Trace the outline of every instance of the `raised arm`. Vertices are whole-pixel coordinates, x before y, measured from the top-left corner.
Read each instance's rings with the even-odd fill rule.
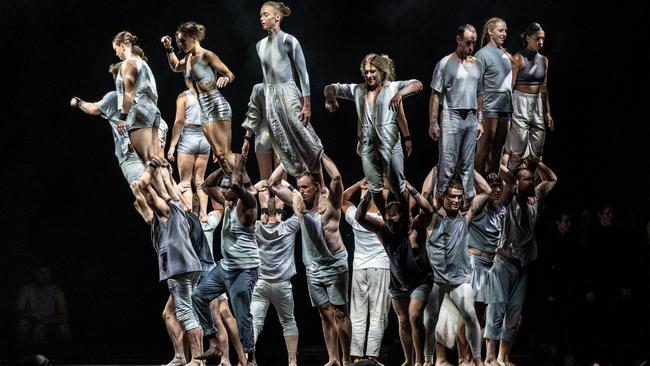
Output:
[[[553,119],[551,115],[550,109],[549,94],[547,86],[548,72],[548,58],[544,57],[545,72],[545,76],[544,81],[541,86],[541,95],[544,108],[544,116],[546,120],[548,126],[551,131],[554,131],[554,124]]]
[[[343,184],[341,175],[338,169],[332,160],[323,152],[322,159],[322,163],[324,169],[330,177],[330,185],[329,187],[328,202],[333,206],[331,207],[337,210],[341,208],[341,205],[343,193]]]
[[[475,185],[480,193],[475,196],[472,202],[469,212],[465,216],[466,222],[471,222],[472,218],[476,213],[481,211],[485,206],[489,198],[491,192],[491,188],[485,179],[476,171],[474,171],[474,177]]]
[[[235,168],[232,174],[232,189],[239,195],[239,203],[237,208],[240,221],[242,221],[242,224],[247,225],[255,221],[257,217],[257,201],[252,193],[244,188],[242,173],[245,160],[241,155],[237,155]]]
[[[436,164],[426,177],[422,187],[422,191],[421,194],[427,199],[429,199],[429,195],[433,192],[435,192],[435,188],[437,177],[438,172],[438,168]]]
[[[422,211],[427,214],[433,214],[434,211],[432,206],[426,198],[421,194],[417,190],[417,189],[407,182],[406,184],[406,188],[410,195],[415,199],[416,203]]]
[[[217,87],[222,88],[228,84],[233,82],[236,76],[231,71],[220,59],[215,53],[207,50],[204,54],[205,62],[213,68],[213,70],[216,70],[219,76],[217,80]]]
[[[185,110],[187,101],[187,97],[183,92],[177,97],[176,106],[176,110],[175,121],[173,126],[172,137],[169,147],[167,155],[168,160],[173,161],[175,160],[174,155],[181,133],[184,127],[185,121]]]
[[[364,180],[360,180],[351,186],[346,189],[343,193],[342,200],[341,210],[344,215],[349,208],[354,206],[352,202],[351,201],[352,196],[360,189],[362,184],[363,184]]]
[[[372,194],[367,193],[361,201],[357,209],[355,217],[356,221],[367,230],[371,231],[378,235],[379,239],[384,243],[388,232],[387,228],[384,222],[368,216],[367,213],[370,203]]]
[[[504,184],[500,200],[506,205],[510,204],[513,198],[515,185],[516,185],[516,177],[512,175],[506,167],[500,164],[499,175],[502,180],[503,180]]]
[[[161,38],[161,42],[166,51],[168,63],[173,72],[179,73],[184,71],[185,65],[185,59],[179,60],[174,52],[174,48],[172,46],[172,38],[169,36],[164,36]]]
[[[160,197],[151,183],[156,169],[151,165],[147,165],[143,173],[140,178],[138,185],[132,188],[136,197],[140,194],[144,197],[148,206],[160,216],[165,217],[169,216],[170,209],[166,201]],[[160,167],[158,169],[164,169],[166,168]]]
[[[537,170],[542,180],[535,189],[544,197],[553,189],[557,182],[557,177],[553,171],[547,166],[544,163],[540,162],[537,167]]]
[[[225,203],[225,199],[221,193],[218,187],[218,183],[223,173],[222,169],[218,169],[210,174],[204,181],[202,188],[205,193],[212,199],[219,203],[219,204],[224,205]]]
[[[278,166],[274,171],[271,176],[268,182],[268,186],[271,192],[281,199],[285,204],[293,206],[294,204],[294,195],[290,189],[288,184],[282,180],[282,177],[285,172],[282,166]]]

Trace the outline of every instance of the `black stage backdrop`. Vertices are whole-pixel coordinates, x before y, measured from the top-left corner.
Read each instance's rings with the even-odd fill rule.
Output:
[[[252,86],[263,79],[254,44],[266,35],[259,26],[259,1],[105,2],[70,1],[1,1],[0,30],[5,87],[3,106],[2,244],[0,248],[1,354],[8,354],[12,342],[13,304],[19,286],[27,282],[36,263],[49,263],[67,295],[76,352],[80,358],[165,358],[172,353],[160,314],[167,295],[166,286],[157,282],[157,265],[146,226],[132,208],[132,196],[115,161],[111,133],[105,121],[70,108],[67,101],[74,95],[93,102],[115,87],[106,67],[117,60],[111,47],[111,40],[118,31],[129,30],[139,36],[158,84],[160,112],[172,129],[176,96],[185,88],[181,75],[170,72],[159,38],[173,33],[181,21],[194,20],[208,27],[204,47],[216,52],[238,77],[222,91],[233,108],[233,150],[239,151],[244,132],[241,126]],[[313,124],[327,152],[338,165],[347,186],[363,177],[360,162],[355,153],[356,116],[352,102],[340,101],[341,109],[332,115],[324,110],[323,87],[330,82],[362,82],[358,64],[364,55],[371,52],[387,53],[395,60],[398,79],[418,78],[426,86],[422,92],[404,100],[415,152],[406,161],[406,176],[418,187],[437,159],[437,145],[427,136],[429,86],[435,62],[455,49],[454,31],[459,24],[472,23],[480,30],[488,17],[499,16],[507,20],[509,31],[506,47],[513,52],[522,48],[519,35],[531,21],[540,22],[547,33],[544,53],[550,60],[548,85],[556,132],[547,134],[544,160],[556,171],[560,182],[549,199],[549,207],[574,209],[593,207],[602,199],[648,212],[648,178],[647,57],[639,55],[645,51],[647,29],[634,30],[647,19],[647,12],[629,8],[619,1],[600,10],[563,1],[301,1],[288,1],[293,13],[281,23],[283,30],[298,37],[306,57],[311,83]],[[301,332],[301,345],[322,345],[318,313],[309,306],[302,264],[297,256],[298,275],[294,279],[296,314]],[[261,342],[283,354],[284,346],[272,311]],[[258,176],[254,156],[246,165],[253,178]],[[353,244],[346,224],[342,224],[350,252]]]

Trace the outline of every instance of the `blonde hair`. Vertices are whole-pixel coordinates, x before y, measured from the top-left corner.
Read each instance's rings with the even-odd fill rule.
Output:
[[[395,65],[393,60],[386,54],[379,54],[371,53],[363,57],[360,67],[360,70],[363,76],[364,72],[364,67],[367,65],[371,65],[377,68],[381,72],[383,73],[383,80],[391,81],[395,80]]]
[[[482,47],[489,43],[490,39],[489,31],[495,30],[497,23],[502,22],[505,24],[507,23],[501,18],[497,17],[492,17],[486,22],[484,26],[483,31],[481,42],[481,47]]]
[[[273,8],[283,17],[287,17],[291,14],[291,10],[289,6],[286,5],[282,2],[270,1],[266,1],[262,6],[262,7],[267,6],[269,6]]]

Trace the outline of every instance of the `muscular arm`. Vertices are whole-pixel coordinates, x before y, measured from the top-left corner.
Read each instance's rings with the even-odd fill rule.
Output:
[[[553,189],[557,182],[557,177],[553,171],[547,166],[544,163],[540,162],[537,167],[537,169],[542,180],[543,181],[537,185],[536,189],[542,194],[540,195],[545,196]]]
[[[78,108],[85,113],[91,115],[99,115],[102,113],[100,109],[93,103],[82,101],[78,103]]]
[[[229,84],[234,80],[235,76],[231,71],[220,59],[214,52],[208,51],[204,55],[206,63],[208,64],[221,75],[226,76],[229,80]]]
[[[474,171],[474,176],[475,184],[479,189],[481,193],[475,196],[472,202],[469,212],[465,216],[466,221],[469,223],[472,219],[475,214],[483,209],[489,198],[490,192],[491,194],[491,189],[489,185],[485,180],[478,172]]]
[[[367,230],[375,233],[384,244],[387,237],[388,231],[386,226],[384,222],[380,221],[368,216],[367,213],[370,203],[371,198],[371,194],[366,194],[358,206],[355,218],[359,224]]]
[[[516,178],[509,172],[507,168],[501,165],[499,171],[499,177],[503,180],[504,184],[500,199],[504,204],[504,205],[508,205],[512,201],[514,193],[514,189],[516,182]]]
[[[406,97],[411,95],[417,93],[422,90],[423,86],[421,82],[419,80],[413,79],[403,88],[398,91],[398,94],[402,95],[400,96],[402,97]]]
[[[333,209],[337,210],[341,208],[342,197],[343,193],[343,186],[341,174],[336,166],[329,156],[323,153],[322,158],[322,163],[324,169],[331,178],[328,197],[328,201]]]
[[[269,180],[269,188],[276,196],[282,200],[285,204],[293,206],[294,202],[294,195],[288,187],[288,185],[283,184],[282,177],[284,173],[284,169],[279,165],[274,171],[271,176]]]
[[[517,76],[520,70],[523,65],[523,60],[521,54],[517,53],[512,58],[512,89],[514,90],[516,83]]]
[[[349,187],[343,192],[341,210],[343,215],[345,215],[345,213],[349,208],[354,206],[352,202],[351,201],[352,196],[359,190],[364,180],[361,180]]]
[[[217,170],[209,175],[204,181],[202,188],[205,193],[212,199],[219,203],[221,205],[225,205],[225,200],[219,189],[217,185],[218,185],[219,180],[223,174],[223,172],[221,169],[217,169]]]
[[[237,163],[232,174],[232,189],[239,195],[238,214],[240,210],[243,215],[240,219],[244,225],[249,224],[256,219],[257,213],[257,201],[253,195],[242,186],[242,175],[243,165],[245,161],[240,154],[237,158]]]
[[[407,181],[407,190],[415,200],[416,203],[422,211],[428,214],[432,214],[434,212],[433,208],[426,198],[421,194],[411,185]]]
[[[135,85],[137,78],[137,69],[134,63],[128,60],[123,62],[121,66],[124,83],[124,91],[123,102],[121,108],[121,114],[128,114],[133,104],[135,97]]]

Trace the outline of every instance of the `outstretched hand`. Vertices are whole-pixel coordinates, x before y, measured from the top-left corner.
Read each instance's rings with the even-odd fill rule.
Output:
[[[339,106],[338,102],[336,98],[327,98],[325,102],[325,107],[328,112],[332,112],[336,111],[339,107]]]

